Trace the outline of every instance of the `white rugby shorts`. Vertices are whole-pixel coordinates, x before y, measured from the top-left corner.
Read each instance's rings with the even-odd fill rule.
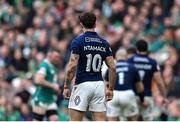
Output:
[[[131,90],[120,91],[114,90],[114,95],[112,100],[108,102],[107,103],[107,111],[106,113],[107,117],[120,117],[118,116],[127,117],[131,117],[136,115],[140,112],[139,111],[136,98],[135,93]]]
[[[154,102],[153,98],[149,96],[145,96],[144,100],[148,103],[148,107],[144,108],[145,107],[140,106],[140,113],[142,116],[143,120],[150,121],[154,120],[153,119],[153,116]]]
[[[89,82],[84,82],[77,85],[74,85],[72,90],[69,102],[69,108],[72,109],[81,111],[85,111],[87,110],[95,112],[102,112],[106,111],[106,107],[105,90],[105,85],[104,81],[87,81]]]
[[[40,113],[44,114],[49,110],[57,110],[58,108],[56,103],[54,102],[50,104],[46,104],[42,102],[39,102],[39,105],[37,105],[33,102],[35,101],[33,99],[31,103],[32,103],[32,110],[35,111],[35,109],[39,108],[38,109],[42,112]]]

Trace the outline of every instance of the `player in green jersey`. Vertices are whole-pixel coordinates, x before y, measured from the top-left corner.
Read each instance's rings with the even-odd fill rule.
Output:
[[[60,91],[59,86],[57,82],[57,72],[56,65],[59,63],[60,59],[60,55],[58,51],[56,50],[50,50],[48,54],[47,55],[46,59],[43,60],[38,67],[36,73],[34,77],[34,80],[37,85],[36,91],[32,99],[32,104],[33,114],[34,120],[42,121],[44,116],[47,116],[48,120],[55,121],[59,120],[58,119],[57,112],[57,106],[56,102],[57,98],[57,93]]]

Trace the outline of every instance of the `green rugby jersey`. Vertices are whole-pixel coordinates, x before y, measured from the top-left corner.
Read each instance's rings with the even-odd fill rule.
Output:
[[[33,99],[36,105],[37,104],[40,102],[42,102],[46,104],[51,104],[51,103],[56,101],[57,97],[55,91],[53,89],[46,87],[38,85],[37,86],[36,91],[33,97]],[[38,67],[36,73],[40,73],[40,74],[44,75],[45,80],[49,82],[50,83],[57,83],[57,71],[55,67],[46,59],[44,60],[43,60],[41,64]]]

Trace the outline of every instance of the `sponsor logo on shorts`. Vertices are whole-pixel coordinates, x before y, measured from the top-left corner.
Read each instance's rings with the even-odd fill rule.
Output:
[[[76,96],[74,100],[75,104],[75,105],[79,105],[79,104],[81,101],[80,96]]]
[[[135,107],[133,105],[130,109],[130,110],[133,114],[135,111]]]

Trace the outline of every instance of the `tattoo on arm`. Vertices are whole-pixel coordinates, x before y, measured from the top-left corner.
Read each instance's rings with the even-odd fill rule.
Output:
[[[71,82],[73,79],[75,75],[77,64],[78,64],[79,56],[78,54],[73,54],[71,53],[70,59],[67,69],[65,80],[64,86],[69,87],[69,86],[71,83]]]
[[[113,91],[116,79],[116,70],[114,60],[112,56],[110,56],[106,58],[106,65],[108,66],[109,74],[109,89],[112,89]]]

